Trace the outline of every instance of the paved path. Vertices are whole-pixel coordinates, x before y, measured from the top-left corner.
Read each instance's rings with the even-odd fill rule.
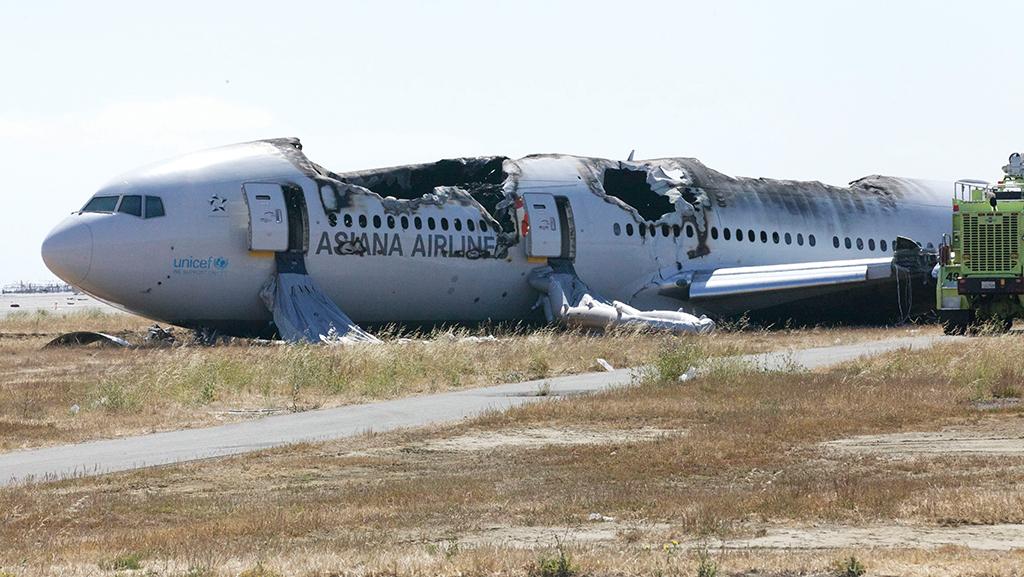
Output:
[[[30,480],[43,481],[81,475],[89,475],[238,454],[286,444],[342,438],[370,431],[381,431],[457,421],[490,410],[501,410],[545,398],[537,395],[544,384],[552,395],[567,395],[592,392],[629,384],[633,377],[632,369],[619,369],[611,372],[590,373],[398,399],[394,400],[268,417],[257,420],[206,428],[182,430],[0,454],[0,486]],[[898,338],[847,345],[745,356],[741,358],[765,368],[782,368],[795,364],[810,368],[817,368],[903,347],[925,348],[944,337],[927,336]]]

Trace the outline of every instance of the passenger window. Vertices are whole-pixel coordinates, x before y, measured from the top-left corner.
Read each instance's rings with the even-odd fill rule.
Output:
[[[669,225],[663,223],[662,228],[662,233],[663,237],[668,237],[670,233],[670,229]]]
[[[353,219],[351,215],[346,213],[345,215],[344,213],[343,220],[344,226],[348,227],[352,227],[353,223]]]
[[[151,196],[145,196],[145,218],[147,219],[165,216],[165,212],[161,197]]]
[[[749,229],[751,230],[748,230],[748,241],[751,242],[755,242],[756,237],[755,236],[755,232],[753,229]]]
[[[761,231],[760,234],[761,242],[763,243],[767,243],[768,241],[768,237],[766,231]]]
[[[649,225],[649,232],[651,237],[657,236],[656,235],[656,229],[654,224],[653,223]]]
[[[835,248],[839,248],[840,246],[840,241],[838,237],[839,236],[834,236],[833,239],[833,244]]]
[[[863,239],[857,237],[856,244],[858,250],[863,250],[864,246],[864,244]]]
[[[449,223],[447,218],[445,217],[440,218],[441,229],[447,231],[449,227]]]
[[[780,237],[778,232],[773,232],[772,235],[772,239],[774,244],[779,244],[780,240]]]
[[[880,247],[883,252],[887,252],[887,241],[883,239],[883,240],[880,241]]]
[[[815,246],[816,242],[815,236],[812,233],[810,236],[809,234],[808,242],[811,247]]]
[[[387,225],[389,229],[394,229],[395,227],[395,220],[394,216],[388,214],[387,219]]]
[[[694,235],[694,230],[692,226],[693,225],[687,224],[685,227],[685,231],[686,235],[688,238],[692,238]]]
[[[421,230],[422,228],[422,221],[421,217],[417,216],[414,219],[414,223],[416,231],[417,230]]]
[[[638,231],[640,236],[642,237],[646,237],[647,227],[644,225],[638,225]]]
[[[798,246],[803,246],[804,242],[804,239],[802,233],[798,233],[796,238]]]
[[[673,233],[674,237],[678,238],[681,234],[681,229],[680,225],[673,225]]]
[[[792,244],[792,238],[791,234],[787,232],[786,234],[785,232],[784,238],[785,244],[789,245]]]
[[[373,218],[373,227],[377,229],[381,228],[381,219],[379,215],[374,215]]]
[[[405,230],[409,228],[409,221],[407,216],[402,216],[400,220],[400,223],[403,230]]]
[[[613,226],[613,233],[616,237],[621,235],[621,227],[619,223],[614,223]]]
[[[712,239],[717,239],[718,237],[718,229],[715,227],[711,227],[710,231]]]
[[[845,236],[844,241],[844,245],[846,249],[851,249],[852,247],[852,243],[850,238]]]
[[[487,232],[488,230],[488,226],[486,221],[484,220],[480,220],[479,223],[479,230],[482,232]]]
[[[742,243],[744,234],[742,230],[742,229],[736,229],[735,234],[736,240]]]
[[[874,239],[870,239],[869,238],[868,243],[869,250],[874,251],[875,249],[875,241]]]
[[[142,198],[138,195],[127,195],[122,197],[118,210],[119,213],[131,214],[138,217],[142,217]]]
[[[428,229],[431,230],[435,230],[436,226],[436,222],[434,218],[432,217],[428,217],[427,224]]]
[[[725,240],[731,240],[731,229],[727,228],[723,229],[723,235]]]
[[[453,225],[455,230],[457,231],[461,231],[462,229],[462,223],[461,219],[456,218],[454,219],[453,220]]]
[[[472,219],[468,219],[466,223],[466,228],[467,226],[468,231],[472,232],[475,231],[475,223]]]
[[[625,227],[626,235],[629,236],[633,236],[634,232],[634,228],[632,224],[631,223],[627,223]]]
[[[358,219],[359,225],[360,227],[365,228],[367,227],[367,219],[366,215],[359,215]]]

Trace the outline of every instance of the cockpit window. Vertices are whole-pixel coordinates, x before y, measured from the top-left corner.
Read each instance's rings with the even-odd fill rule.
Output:
[[[119,196],[99,196],[91,199],[80,212],[114,212],[118,202]]]
[[[121,203],[118,208],[118,213],[124,213],[133,215],[138,217],[142,217],[142,198],[138,195],[127,195],[122,197]]]
[[[145,196],[145,219],[160,217],[165,216],[164,206],[160,197],[150,196]]]

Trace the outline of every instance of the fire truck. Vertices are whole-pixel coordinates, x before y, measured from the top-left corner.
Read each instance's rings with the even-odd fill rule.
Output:
[[[952,209],[952,233],[940,244],[936,299],[938,315],[946,334],[974,333],[982,326],[1004,331],[1010,328],[1015,318],[1024,316],[1024,275],[1020,254],[1024,231],[1021,226],[1024,212],[1024,160],[1020,153],[1013,153],[1004,169],[1005,176],[995,184],[973,180],[956,181]]]

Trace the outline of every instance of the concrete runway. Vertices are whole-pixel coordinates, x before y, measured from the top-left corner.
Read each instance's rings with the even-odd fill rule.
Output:
[[[84,294],[69,293],[43,293],[21,294],[8,293],[0,295],[0,319],[15,313],[24,313],[35,314],[39,311],[55,314],[64,314],[76,312],[97,310],[107,313],[123,314],[123,312]]]
[[[546,398],[537,394],[545,384],[550,396],[563,396],[593,392],[629,384],[633,378],[633,369],[619,369],[611,372],[590,373],[398,399],[394,400],[268,417],[257,420],[199,429],[182,430],[0,454],[0,486],[29,481],[44,481],[76,476],[91,475],[245,453],[282,445],[349,437],[369,431],[381,432],[395,429],[454,422],[491,410],[501,410]],[[749,355],[740,358],[765,369],[786,368],[797,364],[810,370],[900,348],[925,348],[946,337],[924,336],[891,339],[837,346]]]

